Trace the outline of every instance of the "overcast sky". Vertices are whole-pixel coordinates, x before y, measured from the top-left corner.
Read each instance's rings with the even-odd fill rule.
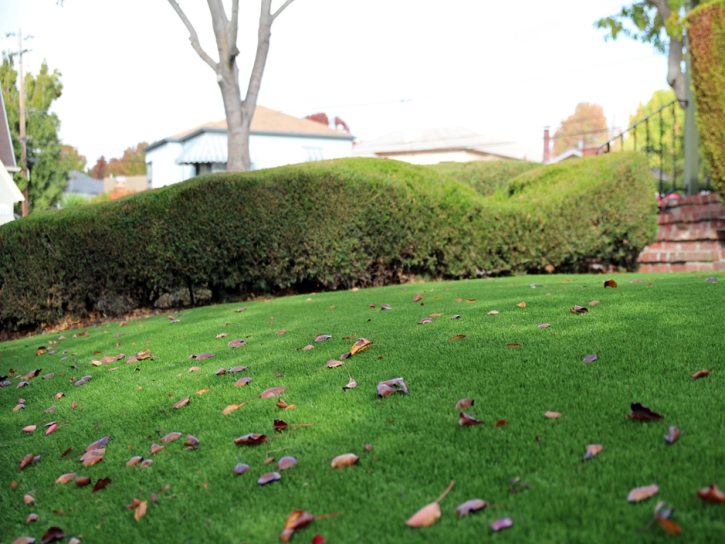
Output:
[[[616,13],[623,0],[295,0],[273,24],[271,46],[258,103],[298,116],[322,111],[345,120],[358,140],[370,139],[398,130],[464,126],[501,142],[517,142],[528,150],[528,159],[541,160],[543,126],[556,126],[581,100],[601,104],[608,118],[619,126],[657,89],[666,88],[666,58],[653,53],[651,46],[624,39],[606,44],[593,23],[599,17]],[[53,107],[61,119],[63,142],[78,147],[92,166],[99,155],[116,156],[140,141],[154,141],[193,126],[225,117],[214,73],[192,50],[185,28],[166,0],[66,0],[61,8],[54,0],[0,0],[0,32],[21,29],[35,38],[26,42],[25,64],[35,73],[43,59],[62,73],[63,95]],[[242,0],[239,39],[239,64],[244,90],[255,52],[260,0]],[[205,51],[217,58],[206,1],[182,0],[181,5],[195,25]],[[2,50],[18,46],[10,37],[1,41]]]

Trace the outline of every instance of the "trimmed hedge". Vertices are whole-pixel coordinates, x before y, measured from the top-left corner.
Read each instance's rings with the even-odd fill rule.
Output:
[[[471,187],[484,196],[490,196],[498,189],[505,186],[511,179],[531,169],[540,167],[541,164],[532,162],[512,160],[497,160],[493,161],[451,162],[427,166],[437,172],[451,177]]]
[[[437,278],[460,278],[508,272],[539,271],[550,264],[560,270],[574,270],[584,261],[598,260],[631,269],[639,252],[654,235],[656,207],[650,191],[646,159],[638,154],[619,153],[535,169],[518,177],[487,199],[467,186],[429,168],[383,159],[346,159],[303,164],[241,174],[217,174],[134,195],[122,200],[33,215],[0,227],[0,328],[16,330],[58,321],[64,316],[86,316],[96,311],[111,315],[130,308],[150,306],[163,295],[181,288],[206,287],[217,301],[229,294],[252,294],[379,285],[404,282],[413,274]]]
[[[709,166],[713,185],[721,195],[725,195],[725,0],[717,0],[697,7],[688,16],[688,37],[691,56],[692,77],[694,93],[697,105],[697,119],[701,142]]]

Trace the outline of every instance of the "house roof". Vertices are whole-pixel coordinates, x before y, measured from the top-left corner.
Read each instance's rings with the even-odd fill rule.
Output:
[[[227,163],[228,147],[226,133],[206,132],[198,136],[186,147],[181,155],[176,162],[180,164],[211,163]]]
[[[263,135],[282,135],[298,137],[309,137],[353,140],[354,136],[314,121],[296,117],[258,105],[255,109],[250,128],[250,134]],[[220,120],[199,125],[153,143],[144,149],[148,151],[170,141],[184,141],[202,132],[211,133],[220,133],[225,134],[227,130],[226,120]],[[226,162],[226,149],[224,153],[225,158],[222,162]]]
[[[76,193],[96,196],[97,195],[103,192],[104,186],[103,180],[95,179],[76,170],[69,172],[69,177],[68,184],[64,192],[67,193]]]
[[[398,131],[390,133],[375,139],[358,143],[353,150],[353,156],[373,156],[442,151],[464,150],[495,155],[507,158],[523,159],[524,151],[515,143],[492,140],[464,127],[440,128],[411,131]]]
[[[572,148],[556,156],[551,158],[546,164],[554,164],[559,162],[565,160],[573,158],[583,158],[583,153],[581,149],[576,148]]]
[[[3,96],[0,91],[0,160],[8,171],[15,171],[16,165],[12,143]]]

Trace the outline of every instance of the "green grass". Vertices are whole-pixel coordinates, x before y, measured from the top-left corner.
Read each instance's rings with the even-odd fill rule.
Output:
[[[0,389],[0,501],[3,511],[0,541],[9,543],[24,533],[39,538],[51,524],[88,542],[276,542],[289,512],[302,508],[316,515],[338,512],[338,517],[316,521],[291,540],[308,543],[317,531],[329,542],[553,542],[662,543],[672,538],[656,525],[644,531],[658,499],[676,507],[673,519],[683,527],[683,542],[719,542],[725,534],[725,506],[701,502],[695,491],[714,482],[725,488],[725,274],[717,284],[705,283],[703,274],[617,275],[618,289],[603,289],[600,276],[554,276],[432,283],[300,296],[244,304],[249,309],[235,314],[236,304],[185,310],[176,324],[161,316],[88,328],[89,336],[74,339],[68,330],[57,354],[36,356],[34,351],[57,334],[0,343],[0,370],[17,369],[19,375],[37,368],[57,374],[51,379],[34,378],[25,389]],[[149,446],[172,430],[196,435],[202,444],[196,451],[186,451],[180,440],[167,445],[148,468],[124,466],[132,455],[150,457]],[[412,529],[403,522],[441,493],[452,479],[457,483],[441,504],[443,516],[433,527]],[[358,388],[343,393],[348,377],[344,366],[329,370],[324,364],[350,348],[346,335],[366,336],[375,346],[346,362]],[[255,480],[274,466],[262,464],[269,450],[282,449],[271,456],[294,455],[300,461],[277,482],[260,488]],[[60,474],[74,471],[93,478],[110,477],[113,483],[100,491],[53,483]],[[91,367],[93,352],[130,355],[148,347],[156,359]],[[105,460],[85,469],[76,461],[87,444],[110,433]],[[170,487],[137,523],[125,507],[135,497],[145,500],[167,483]],[[454,402],[463,396],[476,399],[469,412],[487,424],[459,428]],[[378,381],[403,376],[411,393],[379,399],[375,392]],[[642,402],[668,419],[644,424],[627,418],[630,402]],[[273,385],[290,388],[281,398],[298,408],[288,412],[254,396]],[[626,502],[629,489],[658,481],[660,494],[638,505]],[[477,496],[495,505],[461,519],[452,512],[459,503]],[[253,382],[242,389],[231,386],[241,374],[215,376],[217,368],[246,364]],[[256,447],[235,446],[232,439],[251,432],[268,434],[270,442]],[[360,455],[359,465],[340,470],[330,468],[331,458],[348,451]],[[56,420],[61,426],[54,434],[22,433],[21,427]],[[280,417],[291,423],[315,423],[289,434],[273,432],[272,421]],[[514,526],[494,535],[488,524],[501,517],[512,517]],[[683,436],[672,446],[662,440],[669,424],[679,426]],[[42,454],[41,461],[18,473],[18,462],[27,453]],[[587,444],[603,444],[603,451],[590,461],[581,461]],[[600,300],[586,316],[569,314],[570,307]],[[299,350],[323,332],[334,336],[308,352]],[[220,414],[225,405],[253,398],[227,417]],[[531,487],[513,494],[508,480],[518,477]],[[717,364],[710,377],[692,381],[688,375]],[[238,459],[252,466],[242,477],[231,474]],[[188,354],[210,351],[216,356],[200,362],[187,360]],[[445,314],[426,326],[415,323],[432,312]],[[68,379],[92,374],[89,383],[75,388]],[[226,341],[246,337],[248,346],[228,349]],[[190,394],[191,403],[176,411],[171,405]],[[11,412],[19,396],[27,399],[27,409]],[[32,491],[36,505],[23,506],[23,494]],[[35,511],[41,520],[26,527],[25,517]],[[560,420],[544,419],[546,410],[562,412]],[[585,365],[581,358],[597,352],[598,361]],[[411,302],[416,291],[424,295],[424,306]],[[76,449],[65,459],[57,457],[70,446]],[[379,311],[380,303],[391,303],[393,311]],[[506,419],[510,425],[493,428],[497,419]],[[454,334],[466,334],[465,340],[448,341]],[[61,390],[67,395],[56,402],[52,396]],[[55,403],[55,413],[42,412]]]

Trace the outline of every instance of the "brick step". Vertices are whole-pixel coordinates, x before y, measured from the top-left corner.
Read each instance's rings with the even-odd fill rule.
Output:
[[[725,221],[721,222],[683,223],[678,223],[670,225],[661,225],[658,229],[655,240],[659,241],[688,241],[711,240],[719,240],[725,242]]]
[[[721,240],[696,240],[692,241],[686,240],[680,240],[676,241],[668,240],[654,242],[645,247],[644,251],[655,251],[659,252],[663,251],[672,252],[701,251],[712,251],[717,252],[725,250],[725,239]],[[719,260],[719,256],[714,259]]]
[[[664,212],[658,215],[658,224],[662,225],[671,223],[680,222],[720,221],[725,220],[725,206],[721,203],[714,203],[700,206],[688,205],[671,208],[667,208]]]
[[[687,251],[683,250],[678,251],[666,250],[651,250],[649,247],[638,256],[637,262],[644,263],[677,263],[700,262],[725,262],[725,249],[713,250],[691,250]]]
[[[725,262],[720,263],[704,262],[688,262],[686,263],[664,263],[644,264],[639,267],[638,271],[642,273],[675,272],[691,272],[708,271],[725,270]]]

